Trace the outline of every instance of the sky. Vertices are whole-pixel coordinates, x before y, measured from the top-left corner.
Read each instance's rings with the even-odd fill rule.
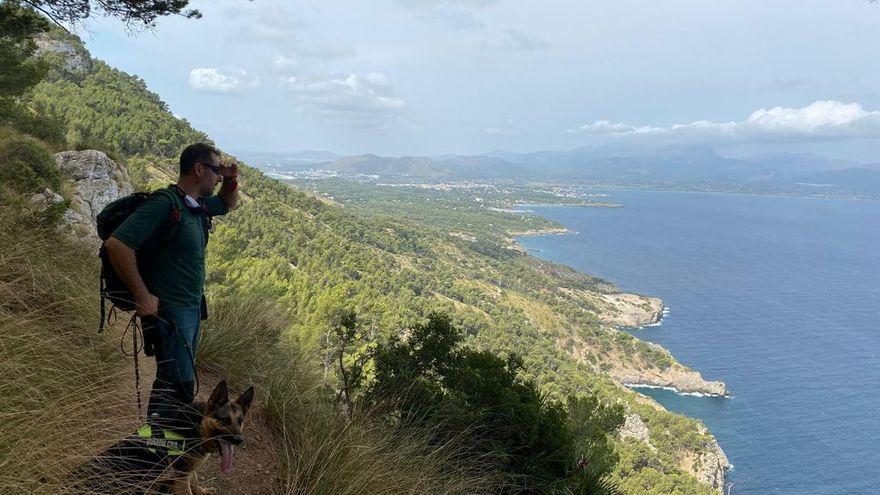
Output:
[[[485,153],[494,150],[521,151],[556,150],[595,145],[696,145],[713,147],[732,155],[784,151],[804,151],[867,161],[880,161],[880,67],[876,55],[880,40],[880,5],[864,0],[660,0],[543,0],[323,0],[217,0],[191,3],[203,13],[203,19],[162,18],[154,30],[131,33],[119,20],[93,17],[79,33],[94,56],[141,78],[178,114],[209,134],[223,149],[278,152],[326,150],[341,154],[422,155]]]

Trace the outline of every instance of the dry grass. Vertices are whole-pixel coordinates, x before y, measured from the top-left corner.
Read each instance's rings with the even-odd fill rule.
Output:
[[[97,451],[133,430],[134,410],[131,397],[124,396],[115,384],[122,378],[124,369],[118,351],[109,339],[97,336],[97,273],[95,263],[74,246],[66,244],[54,236],[13,226],[9,212],[0,209],[0,362],[0,476],[0,493],[66,493],[66,473]]]
[[[341,495],[352,494],[466,494],[491,493],[500,481],[457,445],[430,446],[426,432],[393,432],[366,410],[345,414],[334,405],[332,391],[328,389],[317,366],[318,358],[305,355],[283,337],[291,323],[282,312],[269,301],[243,300],[215,302],[212,316],[204,330],[199,352],[201,362],[209,363],[240,378],[242,387],[247,383],[258,383],[258,397],[262,397],[264,410],[282,446],[281,459],[283,476],[278,491],[286,495],[325,494]]]
[[[133,432],[139,422],[130,385],[131,365],[119,352],[118,332],[97,336],[97,260],[93,255],[51,233],[16,225],[14,213],[0,205],[0,426],[0,494],[71,493],[69,473],[108,446]],[[282,336],[291,323],[271,302],[240,300],[215,303],[200,346],[200,362],[238,384],[254,383],[273,434],[278,440],[281,472],[274,494],[471,494],[492,492],[498,480],[454,445],[429,446],[425,432],[392,432],[365,412],[342,414],[334,404],[314,360],[301,354]],[[142,391],[145,398],[151,377],[142,377]]]

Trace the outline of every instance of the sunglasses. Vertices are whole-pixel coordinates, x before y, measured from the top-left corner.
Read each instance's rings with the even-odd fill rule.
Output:
[[[216,175],[221,175],[221,169],[219,166],[215,166],[202,162],[197,162],[208,168],[212,170],[212,172]]]

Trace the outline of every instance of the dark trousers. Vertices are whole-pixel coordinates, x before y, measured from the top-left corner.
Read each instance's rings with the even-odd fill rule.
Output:
[[[180,409],[192,403],[194,399],[195,377],[194,361],[198,345],[201,314],[199,307],[181,309],[160,309],[159,317],[144,317],[143,322],[145,335],[153,334],[156,363],[156,375],[151,392],[147,412],[149,418],[173,421],[178,418]]]

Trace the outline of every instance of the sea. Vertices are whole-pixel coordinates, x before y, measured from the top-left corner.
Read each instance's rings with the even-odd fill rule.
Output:
[[[601,190],[610,202],[623,204],[621,208],[562,206],[529,206],[529,211],[567,226],[571,233],[518,239],[531,254],[606,279],[624,291],[661,297],[668,309],[660,325],[629,330],[640,338],[663,345],[680,361],[710,380],[724,380],[733,396],[729,398],[684,396],[668,390],[640,389],[672,411],[701,419],[712,431],[734,466],[728,473],[725,493],[736,495],[880,495],[880,202],[799,197],[632,190]]]

